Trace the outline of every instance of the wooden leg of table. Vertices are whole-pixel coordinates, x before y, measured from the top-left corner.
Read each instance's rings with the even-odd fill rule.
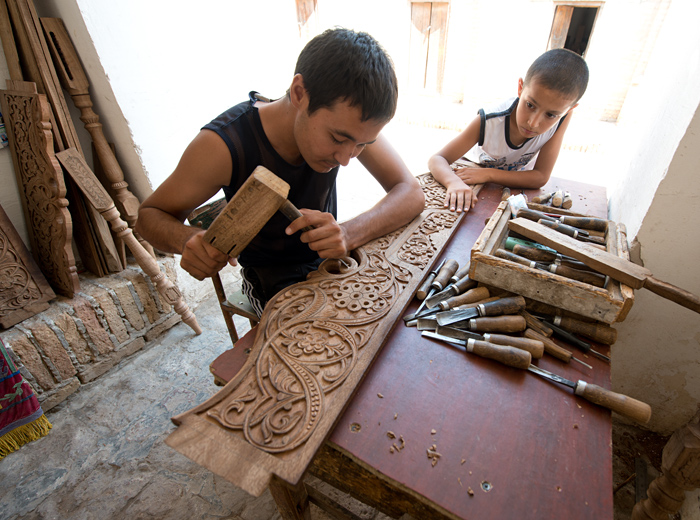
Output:
[[[296,486],[292,486],[274,477],[269,486],[269,489],[283,520],[311,520],[309,498],[303,481]]]

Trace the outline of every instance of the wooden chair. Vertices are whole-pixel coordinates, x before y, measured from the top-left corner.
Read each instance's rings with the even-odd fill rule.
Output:
[[[233,318],[234,315],[239,315],[249,320],[251,327],[255,326],[258,323],[259,319],[248,299],[241,291],[240,289],[227,296],[220,276],[218,273],[211,277],[217,297],[219,301],[221,310],[233,344],[235,344],[239,339]],[[193,211],[188,217],[188,221],[190,225],[207,229],[216,217],[226,205],[226,200],[223,198],[202,206]]]

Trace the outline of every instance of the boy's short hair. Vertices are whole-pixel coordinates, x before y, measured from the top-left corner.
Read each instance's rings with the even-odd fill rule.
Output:
[[[524,80],[524,84],[528,85],[534,80],[538,81],[545,88],[557,91],[566,96],[575,97],[575,104],[582,97],[587,87],[589,76],[588,66],[583,58],[575,52],[562,48],[549,50],[537,58],[529,68]]]
[[[310,41],[301,52],[296,63],[295,74],[301,74],[309,97],[308,113],[310,114],[321,108],[329,108],[336,102],[348,101],[351,106],[359,107],[362,113],[361,120],[389,121],[395,115],[398,98],[398,84],[392,62],[388,55],[378,42],[369,34],[341,28],[327,30]]]

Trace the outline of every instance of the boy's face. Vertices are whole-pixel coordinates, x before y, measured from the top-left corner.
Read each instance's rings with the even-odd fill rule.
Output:
[[[516,109],[515,128],[511,127],[511,140],[513,140],[513,130],[522,138],[521,142],[545,132],[560,121],[567,113],[577,105],[574,97],[564,95],[557,91],[542,87],[535,77],[530,84],[525,85],[522,78],[518,81],[518,95],[520,100]]]
[[[386,123],[373,120],[361,121],[361,108],[350,106],[347,101],[339,101],[329,108],[321,108],[309,115],[308,110],[308,95],[304,95],[299,105],[294,127],[294,137],[300,153],[304,159],[314,171],[326,173],[338,165],[346,166],[352,158],[356,157],[364,150],[365,146],[375,141]]]

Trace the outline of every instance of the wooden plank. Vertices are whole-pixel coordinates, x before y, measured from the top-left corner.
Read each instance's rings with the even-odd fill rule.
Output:
[[[430,91],[440,93],[442,92],[442,88],[444,76],[445,58],[447,35],[449,3],[443,2],[432,2],[429,36],[428,41],[427,57],[425,77],[425,88]]]
[[[463,215],[442,209],[445,191],[428,173],[419,178],[428,199],[427,209],[409,225],[360,247],[342,262],[327,259],[310,278],[279,293],[268,303],[258,326],[254,345],[243,368],[220,392],[198,407],[173,418],[178,427],[165,441],[169,446],[258,497],[276,477],[292,485],[297,485],[382,346],[387,335],[395,325],[440,249],[450,236]]]
[[[0,36],[11,80],[23,80],[22,71],[18,53],[14,38],[8,10],[6,0],[0,0]]]
[[[12,153],[16,176],[31,244],[32,254],[52,287],[58,293],[71,298],[80,286],[71,245],[72,235],[71,216],[67,208],[66,189],[61,168],[53,153],[53,140],[49,118],[49,106],[46,97],[35,92],[1,90],[0,102]]]
[[[421,91],[425,88],[427,60],[430,29],[431,6],[431,2],[411,2],[411,19],[410,30],[408,84],[410,90]]]
[[[646,280],[652,273],[648,269],[628,261],[608,252],[590,246],[571,237],[564,235],[535,222],[520,218],[515,218],[508,223],[510,229],[527,237],[534,241],[552,248],[563,254],[573,257],[598,271],[624,283],[635,289],[641,288]]]
[[[558,48],[563,48],[565,44],[567,35],[574,9],[574,6],[568,5],[558,5],[556,6],[549,40],[547,50]]]
[[[8,328],[48,308],[48,302],[56,296],[28,251],[2,207],[0,205],[0,275],[4,281],[0,288],[0,327]]]

